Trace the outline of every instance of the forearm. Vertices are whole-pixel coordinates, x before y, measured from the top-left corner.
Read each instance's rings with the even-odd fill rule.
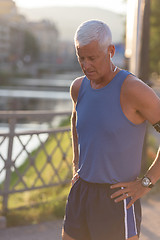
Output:
[[[149,177],[150,178],[153,184],[155,184],[160,178],[160,147],[159,147],[156,157],[153,163],[150,167],[146,174],[148,178]]]
[[[72,115],[71,122],[71,126],[72,140],[73,156],[73,162],[72,160],[73,166],[73,176],[75,175],[78,170],[79,159],[78,144],[78,139],[76,127],[76,112],[73,112]]]

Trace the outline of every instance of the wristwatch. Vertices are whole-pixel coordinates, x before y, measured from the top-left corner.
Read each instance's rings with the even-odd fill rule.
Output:
[[[154,186],[151,181],[149,177],[145,176],[144,176],[141,181],[142,186],[146,187],[151,188]]]

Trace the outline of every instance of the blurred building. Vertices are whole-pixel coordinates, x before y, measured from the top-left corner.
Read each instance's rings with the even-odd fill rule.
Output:
[[[0,16],[3,17],[9,17],[13,16],[17,14],[17,9],[14,1],[10,0],[0,0]]]
[[[39,74],[64,70],[71,70],[79,69],[79,65],[76,58],[74,46],[73,42],[67,41],[60,42],[59,37],[59,32],[56,25],[52,22],[48,20],[42,20],[38,22],[29,22],[24,15],[19,14],[16,4],[13,0],[0,0],[0,72],[15,73],[30,74],[35,76]]]
[[[11,62],[11,63],[16,61],[17,59],[21,57],[22,53],[23,44],[22,33],[22,29],[26,28],[27,24],[25,17],[19,14],[16,6],[14,1],[10,0],[0,0],[0,61],[4,63],[4,62],[8,63]]]
[[[55,24],[45,20],[38,22],[28,22],[24,15],[19,14],[18,10],[14,1],[12,0],[0,0],[0,70],[21,72],[23,73],[27,72],[31,72],[30,67],[30,63],[34,69],[35,73],[39,67],[38,64],[42,63],[42,62],[51,64],[57,61],[58,45],[58,39],[59,35]]]
[[[3,62],[7,60],[10,53],[10,30],[9,26],[5,21],[5,20],[0,18],[0,62]]]
[[[6,21],[11,23],[12,22],[14,24],[18,23],[19,24],[24,23],[26,22],[26,18],[22,15],[18,13],[18,10],[14,1],[12,0],[0,0],[0,18],[5,19]]]
[[[2,62],[7,61],[10,54],[10,27],[9,22],[10,24],[10,18],[11,20],[13,16],[17,14],[17,9],[14,2],[11,0],[0,0],[0,62]]]
[[[59,35],[58,31],[54,23],[49,22],[51,21],[45,20],[43,20],[39,22],[30,22],[29,25],[29,29],[36,38],[38,42],[41,51],[40,54],[40,60],[43,62],[49,62],[51,63],[56,61],[57,57],[59,42],[59,38],[58,40]]]

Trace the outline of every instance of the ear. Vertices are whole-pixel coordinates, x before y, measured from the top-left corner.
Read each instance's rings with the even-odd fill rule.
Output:
[[[108,48],[108,52],[111,59],[114,55],[115,53],[115,46],[114,45],[110,45]]]

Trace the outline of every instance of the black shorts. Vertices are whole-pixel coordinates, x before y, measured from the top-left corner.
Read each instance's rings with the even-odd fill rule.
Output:
[[[81,179],[78,179],[71,189],[66,207],[66,213],[64,221],[64,231],[72,238],[78,240],[124,240],[134,236],[140,234],[141,210],[140,202],[138,199],[127,211],[126,207],[127,203],[131,200],[130,197],[119,203],[115,203],[110,197],[117,189],[110,189],[110,184],[106,184],[88,183]]]

